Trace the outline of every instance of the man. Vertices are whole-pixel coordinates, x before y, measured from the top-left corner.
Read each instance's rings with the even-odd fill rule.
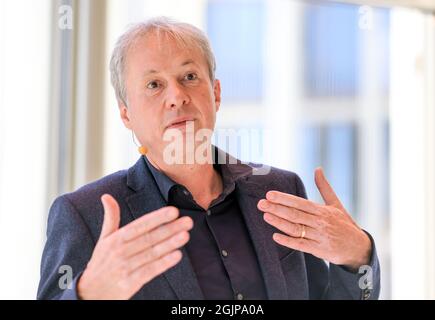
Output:
[[[111,75],[119,106],[120,116],[125,126],[134,132],[141,144],[142,156],[130,170],[115,173],[56,199],[50,210],[47,232],[47,242],[43,253],[38,298],[43,299],[334,299],[376,299],[380,289],[380,271],[374,243],[370,236],[357,226],[340,202],[319,168],[315,173],[316,184],[325,201],[325,206],[307,200],[303,184],[296,174],[273,168],[266,174],[257,174],[253,167],[238,161],[211,145],[208,138],[213,131],[220,104],[221,83],[215,77],[215,61],[207,39],[201,31],[190,25],[158,17],[134,26],[119,38],[111,59]],[[72,271],[72,281],[66,289],[61,285],[65,275],[59,269]],[[168,155],[176,152],[184,160],[192,156],[195,160],[173,163]],[[201,132],[205,132],[205,142],[195,140],[190,147],[186,142]],[[182,143],[173,144],[167,137],[175,132],[180,134]],[[215,158],[227,160],[223,164]]]

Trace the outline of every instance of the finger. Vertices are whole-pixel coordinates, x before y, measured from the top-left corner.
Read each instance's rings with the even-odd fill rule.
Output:
[[[147,214],[135,220],[127,225],[121,229],[121,235],[124,241],[131,241],[139,236],[144,234],[161,225],[169,222],[174,220],[178,217],[179,213],[177,208],[171,206],[167,206]]]
[[[325,177],[323,169],[321,167],[317,167],[315,171],[315,182],[318,189],[326,205],[330,205],[340,209],[344,210],[344,208],[340,201],[335,192]]]
[[[274,233],[273,236],[273,240],[282,245],[288,248],[294,249],[303,252],[309,253],[315,255],[316,250],[315,250],[314,246],[315,242],[311,240],[303,238],[295,238],[285,235],[278,233]]]
[[[323,214],[319,207],[319,205],[313,202],[300,197],[294,196],[294,195],[273,190],[266,193],[266,199],[272,202],[286,206],[295,208],[306,212],[311,214],[318,215]]]
[[[259,209],[265,212],[271,213],[281,218],[294,223],[303,224],[311,227],[316,228],[318,225],[317,221],[318,217],[314,215],[308,213],[294,208],[279,204],[275,203],[263,199],[258,202]]]
[[[134,292],[137,292],[142,286],[161,274],[168,270],[180,262],[182,258],[182,254],[180,250],[176,250],[156,260],[137,269],[132,273],[130,274],[129,281],[130,285],[135,288]]]
[[[147,249],[152,246],[163,241],[180,232],[184,231],[188,231],[192,229],[193,225],[193,220],[189,217],[185,216],[164,225],[162,225],[138,237],[133,240],[126,243],[124,247],[123,252],[127,258]]]
[[[143,265],[147,264],[159,259],[169,253],[175,250],[180,248],[188,242],[190,237],[188,232],[184,231],[179,233],[178,233],[168,239],[163,241],[158,244],[147,249],[130,258],[128,264],[132,272]]]
[[[292,237],[297,238],[301,238],[303,231],[303,227],[305,230],[305,234],[304,238],[309,239],[316,241],[320,241],[320,237],[317,230],[305,225],[290,222],[286,220],[274,215],[269,213],[265,213],[263,217],[265,221],[279,230]]]
[[[104,194],[101,198],[104,210],[104,218],[102,228],[100,235],[100,239],[108,236],[114,232],[119,229],[120,219],[120,209],[118,204],[116,200],[112,196],[108,194]]]

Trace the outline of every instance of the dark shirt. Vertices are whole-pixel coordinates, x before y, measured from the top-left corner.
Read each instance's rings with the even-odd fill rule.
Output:
[[[207,211],[197,204],[188,190],[183,186],[175,182],[156,168],[144,157],[149,168],[161,193],[167,204],[178,208],[181,216],[190,216],[194,222],[194,226],[190,233],[190,239],[185,247],[205,299],[267,299],[266,291],[261,271],[254,248],[238,203],[235,190],[235,182],[240,177],[232,175],[226,164],[214,164],[214,168],[221,175],[223,183],[223,192],[215,199],[211,203]]]

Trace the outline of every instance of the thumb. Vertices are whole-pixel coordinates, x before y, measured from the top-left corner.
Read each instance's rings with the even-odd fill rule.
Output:
[[[331,205],[342,210],[345,210],[339,199],[329,183],[325,177],[323,169],[319,167],[315,169],[315,182],[318,189],[326,205]]]
[[[104,238],[108,236],[114,232],[119,229],[120,219],[120,209],[118,204],[116,200],[112,196],[108,194],[104,194],[101,198],[102,203],[104,208],[104,219],[102,229],[100,236],[100,239]]]

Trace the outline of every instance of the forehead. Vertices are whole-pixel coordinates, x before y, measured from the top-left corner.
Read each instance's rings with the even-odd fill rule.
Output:
[[[206,61],[201,51],[192,42],[184,41],[174,38],[174,36],[162,32],[158,34],[154,33],[150,33],[137,38],[131,46],[127,55],[127,69],[143,72],[146,70],[152,70],[157,72],[185,66],[187,61],[200,67],[206,67]]]

